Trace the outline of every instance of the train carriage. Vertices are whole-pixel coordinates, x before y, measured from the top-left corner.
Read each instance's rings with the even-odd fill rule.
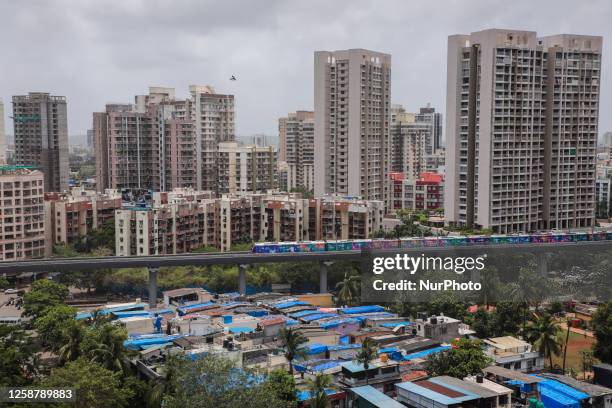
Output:
[[[402,238],[399,243],[399,247],[402,248],[418,248],[422,247],[422,242],[420,239],[414,238]]]

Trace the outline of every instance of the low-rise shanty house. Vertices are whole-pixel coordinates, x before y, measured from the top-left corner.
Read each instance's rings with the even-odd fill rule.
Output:
[[[400,367],[398,362],[385,358],[379,358],[371,362],[366,370],[363,364],[355,361],[348,361],[340,364],[342,369],[339,379],[339,383],[346,387],[350,388],[365,385],[370,385],[382,392],[388,394],[393,394],[394,390],[394,384],[401,381]]]
[[[286,328],[286,321],[285,317],[281,316],[277,316],[266,319],[262,319],[258,322],[258,326],[260,330],[262,330],[265,338],[274,337],[279,336],[281,329]]]
[[[494,360],[496,365],[509,369],[525,372],[533,372],[543,370],[544,366],[544,355],[536,351],[532,350],[532,346],[530,343],[523,341],[511,336],[505,336],[501,337],[491,338],[484,340],[487,354]]]
[[[479,395],[456,387],[451,387],[428,380],[419,380],[421,381],[399,383],[395,385],[397,394],[397,401],[414,408],[449,408],[453,407],[470,408],[479,408],[481,400]]]
[[[415,323],[417,335],[435,340],[441,342],[449,342],[459,337],[459,326],[461,322],[459,320],[446,316],[439,315],[441,316],[433,316],[422,319],[417,319]]]
[[[360,328],[360,321],[354,318],[348,317],[340,316],[336,317],[318,320],[312,323],[326,330],[334,331],[339,334],[344,336],[356,331]]]
[[[442,376],[430,379],[433,382],[437,382],[450,388],[456,387],[473,393],[479,396],[483,406],[493,408],[511,408],[511,400],[512,390],[499,384],[494,383],[488,380],[484,379],[482,375],[478,375],[471,380],[464,379],[464,380],[448,376]]]
[[[537,384],[545,380],[543,378],[526,374],[522,372],[505,368],[499,366],[491,365],[482,370],[486,378],[492,381],[502,384],[506,384],[512,387],[516,396],[522,399],[526,399],[531,397],[540,398]]]
[[[172,326],[176,328],[177,332],[183,334],[193,336],[209,336],[216,333],[222,333],[223,329],[220,324],[214,322],[210,316],[198,314],[189,314],[191,315],[186,315],[175,318],[172,322]]]
[[[575,306],[574,311],[576,319],[581,320],[585,326],[589,326],[593,316],[597,309],[597,305],[593,305],[584,303],[577,303]]]
[[[415,408],[447,407],[478,408],[482,407],[493,408],[511,408],[511,390],[502,386],[494,387],[490,384],[485,385],[479,376],[477,381],[468,381],[446,376],[441,376],[413,382],[405,382],[396,384],[397,394],[397,400],[402,403]]]
[[[297,325],[293,325],[291,328],[297,331],[304,335],[309,341],[305,344],[313,344],[311,343],[330,345],[335,345],[340,343],[340,335],[333,331],[325,330],[315,325],[303,324],[299,324]]]
[[[576,380],[574,378],[562,375],[549,373],[541,373],[539,376],[557,381],[588,395],[589,402],[593,407],[608,408],[612,408],[612,389],[599,385]]]
[[[325,391],[330,408],[341,408],[345,407],[346,391],[334,388],[326,388]],[[297,396],[298,408],[311,408],[310,401],[312,397],[309,390],[298,388]]]
[[[172,305],[175,306],[180,306],[195,303],[204,303],[213,300],[213,295],[201,288],[181,288],[179,289],[175,289],[162,292],[164,304],[168,306]]]
[[[140,334],[153,333],[155,330],[154,323],[153,325],[154,318],[149,316],[131,316],[128,317],[117,319],[117,322],[126,328],[128,335],[135,334]]]
[[[361,348],[361,344],[340,344],[338,345],[333,345],[327,346],[327,352],[326,357],[330,359],[345,360],[351,360],[354,358]]]
[[[477,383],[480,387],[484,387],[497,394],[497,405],[501,408],[510,408],[512,405],[512,398],[513,390],[509,388],[495,382],[487,379],[480,375],[463,378],[467,382]]]
[[[405,408],[405,406],[370,385],[365,385],[367,386],[355,387],[348,390],[349,397],[348,397],[352,404],[351,406],[355,408]]]
[[[594,379],[594,383],[600,385],[610,388],[612,388],[612,364],[607,364],[603,363],[601,364],[597,364],[593,365]]]
[[[350,343],[359,343],[359,344],[363,343],[365,339],[370,338],[381,336],[394,335],[393,331],[391,329],[373,328],[364,328],[348,334]]]

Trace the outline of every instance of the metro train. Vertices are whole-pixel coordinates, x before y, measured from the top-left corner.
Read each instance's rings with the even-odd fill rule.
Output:
[[[257,243],[252,246],[252,253],[285,253],[316,252],[345,251],[359,251],[369,249],[389,249],[435,247],[447,247],[493,245],[539,244],[564,243],[591,241],[612,241],[612,231],[601,231],[597,232],[552,232],[529,234],[500,235],[456,236],[391,239],[369,239],[295,242]]]

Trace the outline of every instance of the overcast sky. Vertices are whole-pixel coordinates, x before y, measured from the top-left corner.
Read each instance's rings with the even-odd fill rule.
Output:
[[[175,86],[178,97],[186,97],[188,84],[211,84],[218,92],[236,94],[236,134],[243,136],[259,133],[277,135],[277,117],[298,109],[313,109],[313,51],[350,48],[365,48],[392,54],[392,101],[413,110],[429,102],[443,113],[445,102],[446,41],[449,34],[468,33],[487,28],[531,29],[541,35],[572,33],[604,36],[603,76],[601,88],[600,133],[612,129],[612,1],[608,0],[453,0],[402,0],[392,1],[370,0],[309,0],[305,1],[277,0],[232,1],[228,0],[159,1],[149,0],[74,0],[20,1],[0,0],[0,95],[5,101],[6,117],[11,113],[10,96],[39,90],[68,97],[69,135],[84,134],[91,125],[92,112],[103,110],[106,102],[132,102],[134,94],[145,94],[150,85]],[[6,132],[11,135],[13,123],[6,118]],[[230,75],[236,75],[237,81],[229,82]]]

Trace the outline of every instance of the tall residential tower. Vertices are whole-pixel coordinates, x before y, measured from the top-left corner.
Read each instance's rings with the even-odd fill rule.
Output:
[[[63,191],[68,189],[69,166],[67,116],[67,105],[65,96],[53,96],[48,93],[29,93],[28,95],[16,96],[12,97],[15,147],[15,159],[17,165],[31,166],[43,172],[44,176],[44,191]]]
[[[338,51],[316,51],[314,57],[314,98],[315,114],[314,137],[314,190],[315,196],[331,194],[358,196],[364,199],[377,200],[385,199],[386,181],[390,163],[389,154],[389,130],[391,79],[391,55],[360,49],[351,49]]]
[[[463,226],[489,228],[498,233],[523,232],[555,228],[566,229],[593,226],[595,213],[595,172],[602,42],[602,37],[565,34],[538,38],[535,32],[491,29],[464,35],[452,35],[448,40],[445,216],[449,223]]]

